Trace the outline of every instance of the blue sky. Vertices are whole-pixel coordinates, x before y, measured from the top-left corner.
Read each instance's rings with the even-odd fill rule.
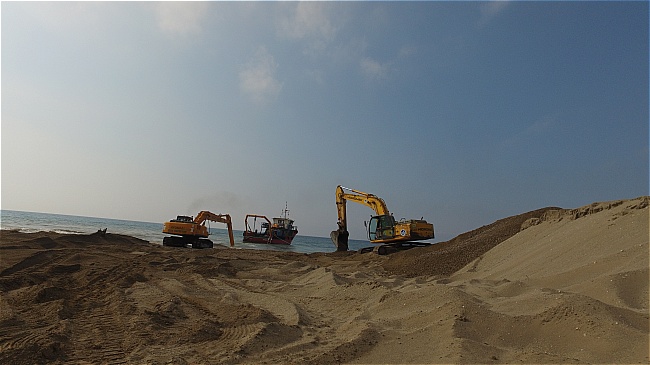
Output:
[[[338,184],[381,196],[397,218],[424,218],[434,223],[439,241],[509,216],[548,206],[572,208],[599,201],[631,198],[648,194],[648,2],[203,2],[183,3],[161,2],[2,2],[2,208],[156,222],[205,209],[233,215],[236,229],[242,229],[245,213],[279,215],[286,201],[302,235],[327,236],[336,226],[335,189]],[[363,221],[373,213],[364,206],[348,204],[351,238],[364,239]]]

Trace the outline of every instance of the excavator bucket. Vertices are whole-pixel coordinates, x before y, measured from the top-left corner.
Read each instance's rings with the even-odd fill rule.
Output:
[[[331,232],[330,236],[332,241],[336,247],[338,252],[339,251],[348,251],[348,242],[349,232],[345,231],[342,231],[336,230]]]

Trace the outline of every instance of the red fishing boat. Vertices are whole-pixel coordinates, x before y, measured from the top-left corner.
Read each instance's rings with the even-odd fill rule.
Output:
[[[298,232],[297,227],[292,224],[295,222],[287,217],[288,211],[285,204],[285,208],[281,217],[272,218],[272,223],[267,217],[262,215],[248,214],[245,219],[245,230],[243,234],[243,242],[269,244],[284,244],[289,245]],[[252,218],[252,225],[249,223]]]

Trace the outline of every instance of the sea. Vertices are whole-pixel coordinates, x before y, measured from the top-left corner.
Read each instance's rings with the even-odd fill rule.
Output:
[[[101,229],[107,229],[107,233],[127,235],[148,241],[154,244],[162,244],[163,237],[166,235],[162,233],[162,222],[158,223],[78,216],[57,214],[31,212],[7,210],[0,210],[0,230],[17,230],[21,232],[30,233],[43,231],[64,234],[89,234],[94,233]],[[305,253],[326,252],[335,252],[335,246],[329,237],[318,237],[301,235],[300,231],[290,245],[277,245],[246,243],[242,242],[243,231],[233,230],[235,242],[235,249],[247,249],[270,250]],[[228,230],[211,226],[209,239],[218,244],[229,246]],[[349,239],[349,250],[356,250],[372,245],[367,241]]]

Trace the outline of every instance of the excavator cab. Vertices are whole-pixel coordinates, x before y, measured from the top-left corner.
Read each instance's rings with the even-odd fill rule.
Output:
[[[193,217],[187,216],[183,216],[179,215],[176,219],[171,220],[171,222],[188,223],[194,222],[193,221]]]
[[[368,224],[368,237],[371,242],[373,241],[386,239],[393,238],[394,236],[395,221],[393,216],[386,214],[387,215],[372,216]]]

